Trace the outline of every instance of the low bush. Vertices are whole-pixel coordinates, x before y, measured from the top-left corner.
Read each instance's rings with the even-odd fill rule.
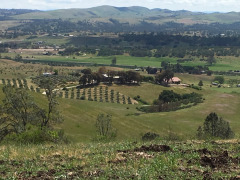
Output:
[[[159,137],[159,135],[155,133],[149,132],[145,133],[142,137],[143,142],[144,141],[148,141],[153,140]]]
[[[32,126],[28,126],[26,131],[22,133],[18,134],[11,134],[5,137],[2,142],[3,144],[11,142],[11,143],[20,144],[37,144],[50,143],[48,142],[55,143],[69,143],[69,142],[68,138],[64,135],[64,131],[62,130],[55,130],[46,128],[42,129],[41,129],[38,127]]]

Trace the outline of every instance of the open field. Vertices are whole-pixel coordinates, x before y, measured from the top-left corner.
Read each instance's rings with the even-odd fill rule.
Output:
[[[45,56],[41,54],[44,53],[38,50],[36,52],[28,53],[24,53],[24,51],[21,55],[24,59],[25,57],[34,55],[34,59],[36,60],[49,61],[70,62],[93,63],[91,64],[102,64],[111,65],[113,56],[105,57],[93,55],[79,56]],[[176,63],[177,58],[162,58],[146,57],[142,57],[122,56],[116,56],[117,58],[117,65],[126,65],[135,66],[135,65],[139,67],[143,66],[147,67],[148,66],[156,67],[160,67],[162,61],[168,61],[166,62]],[[9,56],[13,58],[15,57],[17,53],[13,52],[9,53],[2,53],[2,56]],[[47,49],[44,51],[48,51]]]
[[[50,61],[55,62],[63,62],[82,63],[99,64],[111,65],[112,63],[113,56],[96,56],[96,54],[86,54],[82,56],[68,56],[52,55],[50,56],[42,54],[46,52],[50,52],[54,54],[58,54],[58,51],[54,51],[54,49],[10,49],[8,53],[1,53],[2,57],[8,56],[14,59],[17,54],[20,54],[24,59],[28,59],[32,61],[36,60],[46,62]],[[146,66],[155,67],[161,67],[161,62],[165,61],[173,64],[177,64],[177,60],[180,58],[168,57],[162,57],[158,58],[152,57],[135,57],[131,56],[124,54],[126,55],[121,55],[115,56],[117,59],[116,65],[122,65],[142,67],[148,67]],[[239,57],[225,56],[218,56],[214,59],[216,59],[216,63],[211,66],[208,66],[210,70],[215,71],[223,71],[236,70],[240,70],[240,61]],[[187,61],[179,64],[183,66],[203,66],[208,65],[206,61],[200,61],[200,58],[195,57],[193,61]],[[60,38],[60,42],[56,36],[55,39],[50,39],[49,42],[51,44],[55,44],[55,40],[61,43],[66,43],[66,39]]]

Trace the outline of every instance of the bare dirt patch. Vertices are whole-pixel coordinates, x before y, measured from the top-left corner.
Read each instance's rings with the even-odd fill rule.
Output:
[[[222,94],[218,97],[223,98],[235,97],[233,95],[229,94]]]
[[[134,151],[137,152],[135,151],[144,152],[150,152],[148,151],[157,152],[164,152],[171,151],[171,148],[169,146],[165,145],[158,145],[154,144],[149,146],[144,146],[144,145],[139,148],[135,148]]]

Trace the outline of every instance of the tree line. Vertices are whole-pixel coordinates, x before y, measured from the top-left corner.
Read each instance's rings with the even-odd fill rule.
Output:
[[[108,70],[104,67],[100,67],[102,68],[99,68],[98,72],[92,72],[91,69],[83,69],[81,72],[84,74],[80,77],[79,82],[80,84],[84,86],[89,85],[91,85],[90,86],[95,84],[97,85],[101,82],[112,84],[113,82],[121,84],[138,84],[142,81],[142,77],[138,72],[132,71],[114,71]]]

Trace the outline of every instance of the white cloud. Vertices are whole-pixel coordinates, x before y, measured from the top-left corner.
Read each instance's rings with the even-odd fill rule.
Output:
[[[39,9],[45,10],[50,9],[76,8],[85,8],[98,6],[103,5],[109,5],[121,7],[136,6],[142,6],[147,7],[151,9],[154,8],[158,8],[176,10],[182,10],[182,9],[194,11],[221,11],[225,12],[234,11],[240,11],[240,0],[111,0],[113,1],[107,0],[11,0],[7,1],[3,0],[5,2],[1,2],[1,8],[5,8],[12,9],[10,8]]]

